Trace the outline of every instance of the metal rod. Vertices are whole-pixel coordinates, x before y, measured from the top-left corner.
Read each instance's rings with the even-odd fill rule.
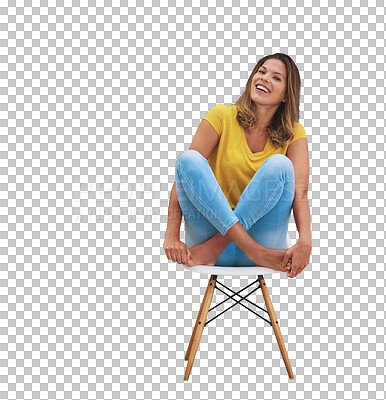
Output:
[[[251,286],[255,283],[259,281],[257,280],[240,290],[236,293],[235,292],[231,290],[223,284],[221,282],[217,281],[216,282],[222,286],[226,288],[236,294],[233,295],[231,296],[228,295],[228,297],[232,298],[237,295],[239,295],[239,297],[241,297],[239,294]],[[211,311],[214,309],[229,300],[227,299],[225,299],[225,300],[211,308],[209,311]],[[260,288],[260,287],[261,286],[257,287]]]
[[[235,292],[231,289],[222,284],[221,282],[217,281],[217,283],[224,287],[233,293],[234,293],[234,295],[229,297],[232,298],[236,295],[243,298],[239,293],[243,290],[249,287],[253,284],[257,282],[257,279],[256,281],[246,287],[240,291],[239,292]],[[254,303],[248,300],[246,300],[246,301],[255,306],[259,308],[263,311],[267,313],[268,315],[268,311]],[[259,285],[254,291],[255,291],[260,288],[260,282]],[[227,301],[228,299],[224,300]],[[252,291],[251,293],[253,293]]]
[[[238,304],[239,304],[245,308],[253,313],[260,318],[264,320],[269,324],[272,326],[272,323],[265,318],[258,314],[253,310],[241,303],[241,302],[243,299],[242,297],[240,300],[236,300],[232,297],[231,297],[225,292],[221,289],[217,287],[218,290],[229,297],[229,299],[233,299],[236,303],[226,309],[219,314],[214,317],[206,322],[205,325],[205,326],[215,319],[222,315],[223,314],[231,308]],[[257,288],[252,292],[247,295],[247,296],[251,294],[259,288]]]

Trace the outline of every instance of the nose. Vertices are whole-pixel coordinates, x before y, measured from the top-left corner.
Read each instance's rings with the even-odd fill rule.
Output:
[[[261,83],[262,81],[262,85],[263,84],[268,88],[272,87],[271,86],[268,80],[266,79],[262,79]]]

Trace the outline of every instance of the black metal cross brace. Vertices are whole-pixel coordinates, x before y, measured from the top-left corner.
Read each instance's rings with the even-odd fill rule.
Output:
[[[239,294],[240,293],[247,289],[254,284],[260,280],[258,279],[242,289],[236,292],[226,286],[217,280],[217,276],[215,277],[216,283],[215,288],[228,297],[220,303],[209,309],[209,312],[213,310],[222,304],[231,299],[235,301],[236,303],[232,305],[205,323],[205,327],[210,322],[217,318],[233,307],[239,304],[253,313],[257,316],[265,321],[272,326],[271,322],[251,309],[245,305],[241,303],[242,300],[246,300],[249,303],[260,309],[268,314],[268,311],[247,299],[247,297],[254,293],[261,287],[259,282],[258,286],[245,296],[244,297]],[[218,284],[227,289],[234,294],[231,296],[218,287]],[[241,299],[236,301],[235,296],[241,297]]]

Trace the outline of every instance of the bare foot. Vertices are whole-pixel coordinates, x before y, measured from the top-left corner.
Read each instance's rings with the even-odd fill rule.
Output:
[[[191,257],[189,258],[188,262],[183,265],[191,267],[198,265],[214,265],[218,257],[218,256],[213,254],[213,250],[207,245],[207,241],[196,245],[190,248],[191,253]]]
[[[286,253],[288,249],[275,249],[265,248],[260,254],[251,256],[252,257],[248,256],[252,261],[256,263],[256,265],[267,267],[275,270],[283,272],[287,272],[289,267],[291,266],[291,258],[285,267],[282,267],[282,263]]]

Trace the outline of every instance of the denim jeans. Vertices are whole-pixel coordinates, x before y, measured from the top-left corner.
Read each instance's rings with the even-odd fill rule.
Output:
[[[197,150],[187,150],[178,156],[175,167],[176,185],[178,200],[185,222],[185,243],[189,248],[206,241],[219,232],[224,236],[231,227],[239,221],[248,234],[260,245],[267,248],[284,249],[286,241],[289,220],[295,192],[294,177],[294,168],[290,159],[283,154],[274,154],[263,163],[254,175],[242,193],[236,206],[233,211],[219,184],[207,160]],[[250,266],[255,265],[235,243],[231,242],[222,252],[217,259],[215,265],[228,266]]]

